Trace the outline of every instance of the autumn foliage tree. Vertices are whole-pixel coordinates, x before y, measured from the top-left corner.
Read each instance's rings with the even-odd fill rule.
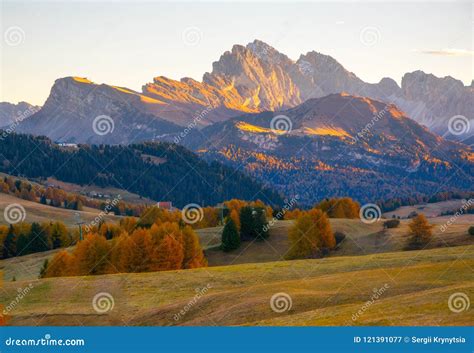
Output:
[[[45,277],[68,275],[95,275],[108,273],[131,272],[142,272],[174,270],[207,266],[207,261],[200,245],[199,239],[193,229],[189,227],[180,228],[178,223],[166,222],[162,224],[154,224],[147,228],[136,228],[130,235],[123,228],[120,234],[108,241],[104,235],[96,232],[86,235],[85,239],[79,242],[73,252],[68,256],[63,252],[56,254],[48,265]],[[64,265],[68,267],[62,272],[57,268]]]
[[[286,256],[288,259],[307,258],[311,258],[320,257],[326,251],[334,248],[336,244],[336,241],[329,222],[329,219],[325,213],[318,209],[314,209],[301,215],[290,230],[289,235],[290,248]]]
[[[43,271],[42,277],[56,277],[73,275],[75,271],[74,270],[73,266],[75,262],[72,255],[66,250],[61,250],[54,256],[52,260],[45,263],[46,267]]]
[[[73,273],[79,275],[93,275],[106,273],[106,271],[108,264],[108,257],[111,245],[104,237],[96,234],[87,234],[83,241],[78,242],[73,254],[74,262],[72,270]]]
[[[432,235],[432,227],[426,218],[423,214],[419,214],[410,221],[409,226],[409,237],[410,237],[408,245],[408,249],[422,249],[428,244],[431,239]]]
[[[343,198],[339,198],[325,199],[314,207],[327,213],[330,218],[345,218],[354,219],[359,217],[360,204],[350,198],[347,197]]]

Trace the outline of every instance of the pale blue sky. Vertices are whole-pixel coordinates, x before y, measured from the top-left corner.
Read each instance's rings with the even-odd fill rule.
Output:
[[[368,82],[378,82],[383,76],[389,76],[400,82],[403,73],[419,69],[440,76],[451,75],[469,85],[473,77],[473,8],[470,2],[431,3],[425,2],[385,3],[291,3],[267,1],[263,3],[240,2],[236,3],[110,2],[31,2],[4,1],[1,9],[2,41],[1,86],[0,101],[17,102],[23,100],[36,104],[43,104],[55,79],[66,76],[84,76],[95,82],[119,85],[138,90],[155,76],[161,75],[176,79],[187,76],[201,81],[203,73],[212,69],[212,63],[234,44],[246,44],[256,38],[263,40],[295,60],[303,53],[314,50],[331,55],[349,70]],[[375,27],[380,36],[373,46],[366,46],[360,39],[361,31],[367,27]],[[198,43],[192,47],[183,41],[182,34],[188,27],[196,27],[202,35]],[[12,34],[12,26],[21,28],[19,46],[8,45],[7,34]]]

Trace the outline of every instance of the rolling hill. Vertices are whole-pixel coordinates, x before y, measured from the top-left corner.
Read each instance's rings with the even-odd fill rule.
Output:
[[[264,241],[244,241],[239,249],[228,253],[222,252],[219,248],[221,240],[222,227],[207,228],[196,230],[210,267],[255,263],[262,263],[278,261],[283,261],[289,248],[288,232],[294,221],[287,221],[277,221],[270,229],[270,237]],[[384,229],[382,220],[373,224],[366,224],[357,219],[330,219],[333,231],[343,232],[347,237],[329,256],[334,257],[367,255],[403,251],[408,241],[408,226],[409,220],[402,220],[398,228]],[[468,227],[474,222],[474,215],[463,215],[443,232],[440,227],[448,221],[449,216],[430,218],[430,223],[434,224],[433,237],[426,249],[471,245],[474,240],[467,232]],[[14,276],[18,279],[36,279],[45,259],[51,258],[58,250],[28,255],[0,261],[0,267],[4,272],[4,279],[9,282]],[[32,210],[25,206],[29,218]],[[64,218],[73,220],[73,212],[69,211],[70,217]],[[54,215],[58,217],[64,217],[62,212]],[[119,217],[109,217],[112,222]]]
[[[0,301],[6,303],[14,300],[18,289],[31,284],[32,288],[13,311],[8,323],[14,325],[154,325],[162,326],[179,325],[352,325],[439,325],[443,326],[472,325],[472,318],[469,311],[453,312],[448,307],[449,296],[461,292],[472,297],[474,290],[472,272],[474,250],[472,246],[457,247],[409,252],[388,253],[351,257],[336,257],[317,260],[302,260],[239,265],[153,273],[108,275],[92,277],[73,277],[7,282],[0,294]],[[95,296],[109,294],[104,304],[108,311],[96,312],[92,303]],[[386,288],[380,296],[354,320],[354,316],[379,288]],[[272,310],[271,298],[276,295],[281,297],[286,294],[281,312]]]

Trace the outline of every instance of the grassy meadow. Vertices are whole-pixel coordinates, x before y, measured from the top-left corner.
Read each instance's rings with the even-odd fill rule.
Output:
[[[188,270],[133,274],[121,274],[81,277],[67,277],[28,281],[6,282],[0,296],[0,301],[6,303],[14,299],[18,290],[32,283],[33,288],[12,313],[9,323],[16,325],[273,325],[471,325],[473,321],[469,311],[455,313],[449,310],[448,299],[451,294],[462,291],[472,297],[474,290],[472,271],[474,264],[474,248],[473,245],[417,251],[388,253],[357,256],[332,257],[321,259],[288,261],[213,267]],[[109,292],[113,297],[113,309],[102,314],[95,312],[92,303],[94,296],[102,292]],[[271,296],[282,292],[291,297],[291,308],[280,313],[273,311],[270,306]],[[355,320],[351,319],[371,297],[374,290],[388,285],[385,292]],[[191,305],[197,293],[204,293]],[[177,313],[186,312],[177,318]]]
[[[28,287],[32,288],[9,313],[9,323],[13,325],[263,325],[305,326],[310,325],[472,325],[474,321],[468,311],[456,313],[449,310],[448,302],[450,295],[461,292],[472,298],[474,291],[474,250],[473,237],[467,234],[468,227],[474,223],[474,215],[463,215],[443,231],[443,226],[451,218],[435,216],[428,219],[433,226],[433,236],[426,249],[418,251],[404,251],[408,238],[408,220],[402,220],[398,228],[384,229],[382,220],[372,224],[364,224],[358,219],[330,219],[332,230],[345,233],[346,238],[327,258],[285,261],[285,255],[289,247],[288,232],[294,221],[277,221],[270,229],[270,237],[262,241],[244,241],[239,249],[225,254],[219,249],[222,227],[196,230],[210,267],[190,270],[37,279],[44,260],[52,257],[57,250],[1,260],[0,265],[4,280],[0,293],[0,302],[5,307],[17,298],[19,291]],[[27,222],[60,219],[70,226],[74,225],[73,211],[41,205],[2,194],[0,213],[8,203],[19,202],[27,209]],[[104,292],[109,293],[113,299],[113,308],[101,314],[93,307],[94,297]],[[282,294],[286,299],[286,309],[280,312],[271,309],[272,296]],[[83,219],[91,220],[98,211],[86,208],[81,214]],[[364,306],[379,288],[387,288],[372,304]],[[108,216],[108,221],[117,222],[120,217]]]

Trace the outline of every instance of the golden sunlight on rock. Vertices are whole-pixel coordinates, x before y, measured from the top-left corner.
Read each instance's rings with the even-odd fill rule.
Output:
[[[344,130],[340,128],[331,127],[327,126],[326,126],[314,128],[305,127],[303,131],[307,134],[312,135],[324,135],[328,136],[347,137],[352,137],[349,133]]]
[[[73,80],[80,83],[88,84],[92,84],[94,83],[86,78],[78,77],[73,77]]]

